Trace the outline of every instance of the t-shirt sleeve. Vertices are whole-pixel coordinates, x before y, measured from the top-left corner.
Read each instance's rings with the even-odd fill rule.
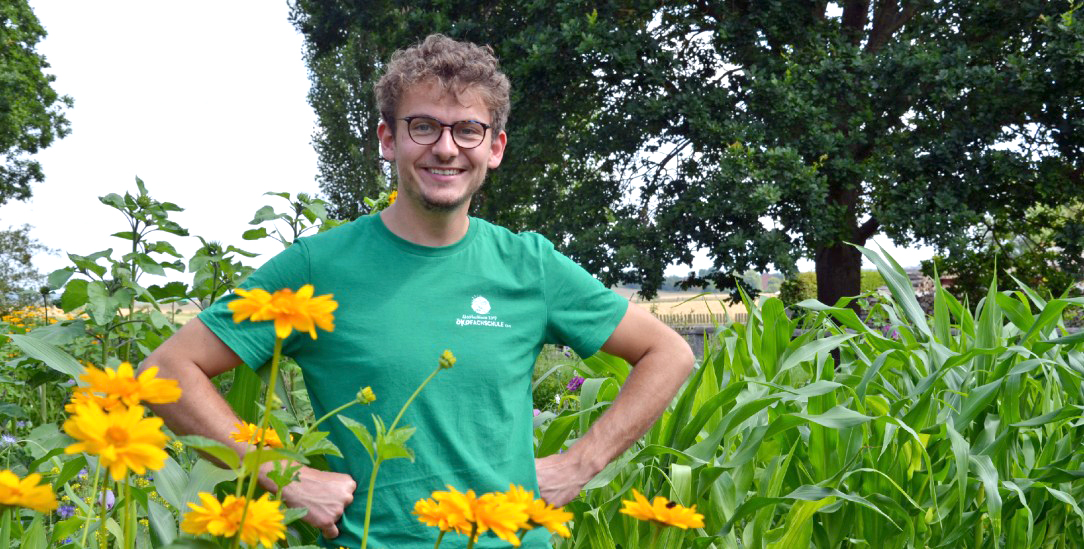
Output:
[[[606,287],[572,260],[555,250],[548,243],[542,254],[543,272],[548,314],[545,342],[570,346],[581,356],[586,357],[595,354],[609,338],[624,316],[628,306],[627,300]]]
[[[199,314],[199,319],[251,368],[257,369],[272,358],[275,339],[273,321],[253,322],[247,320],[234,324],[232,311],[228,308],[228,304],[239,297],[231,291]],[[310,266],[305,242],[301,240],[273,257],[244,280],[239,286],[245,289],[260,288],[272,293],[285,287],[297,291],[302,285],[311,283]],[[308,336],[295,330],[283,343],[283,354],[292,355]],[[320,289],[316,288],[317,296]]]

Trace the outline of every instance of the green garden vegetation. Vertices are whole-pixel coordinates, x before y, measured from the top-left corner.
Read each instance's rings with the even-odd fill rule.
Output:
[[[935,285],[932,315],[922,312],[905,272],[889,257],[859,248],[875,266],[890,295],[873,301],[864,320],[847,306],[854,297],[829,305],[807,298],[788,307],[773,297],[758,306],[745,295],[749,321],[721,326],[705,345],[704,358],[666,412],[642,440],[598,475],[569,506],[568,537],[554,534],[555,547],[623,548],[944,547],[1084,547],[1084,436],[1078,427],[1084,412],[1084,333],[1066,330],[1063,317],[1084,307],[1084,298],[1050,297],[1014,280],[994,280],[978,303],[965,304]],[[206,511],[229,496],[273,503],[239,483],[237,470],[220,469],[194,451],[197,446],[229,462],[223,447],[195,437],[169,438],[160,469],[130,476],[123,489],[107,488],[99,457],[87,452],[65,453],[76,442],[62,426],[70,417],[64,406],[89,366],[119,369],[122,362],[137,363],[178,328],[167,313],[178,299],[205,304],[231,290],[248,272],[236,260],[243,250],[209,241],[186,263],[168,242],[147,239],[155,231],[181,238],[186,232],[167,218],[179,206],[154,201],[140,181],[138,194],[104,196],[101,202],[121,212],[131,230],[116,234],[126,245],[119,259],[110,250],[71,257],[74,267],[51,275],[65,313],[29,308],[3,319],[3,389],[0,395],[0,470],[12,472],[0,478],[0,547],[134,547],[213,548],[239,543],[181,527],[192,502]],[[580,360],[557,349],[541,360],[535,386],[555,402],[535,415],[536,456],[562,451],[612,403],[629,371],[628,364],[601,354]],[[294,367],[284,360],[279,375],[239,368],[218,383],[243,421],[272,429],[284,447],[245,460],[287,455],[319,467],[323,456],[335,453],[317,427]],[[266,542],[251,537],[244,545],[313,546],[317,532],[300,521],[301,510],[283,510],[281,536],[276,512],[257,506]],[[286,195],[289,211],[261,210],[253,224],[286,223],[284,244],[306,229],[319,230],[327,219],[317,200]],[[38,493],[33,500],[10,497],[14,479],[46,487],[58,499],[55,509]],[[168,268],[187,271],[194,283],[148,284],[144,279]],[[359,404],[383,390],[359,388]],[[270,431],[252,427],[250,432],[271,442]],[[359,436],[381,437],[356,424]],[[664,515],[667,508],[687,514]]]

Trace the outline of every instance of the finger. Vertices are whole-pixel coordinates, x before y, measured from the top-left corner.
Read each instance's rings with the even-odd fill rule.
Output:
[[[322,530],[323,536],[327,539],[333,539],[339,537],[339,530],[334,524],[329,526]]]

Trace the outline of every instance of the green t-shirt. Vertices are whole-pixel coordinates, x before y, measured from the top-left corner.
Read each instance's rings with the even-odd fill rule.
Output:
[[[433,547],[438,531],[422,524],[411,513],[415,502],[449,486],[478,493],[507,490],[511,482],[538,493],[532,444],[532,369],[544,343],[568,345],[583,357],[593,354],[609,338],[626,311],[628,301],[606,288],[536,233],[517,234],[473,217],[465,237],[451,246],[433,248],[416,245],[391,234],[378,216],[368,216],[321,234],[305,238],[268,261],[241,285],[273,291],[313,283],[316,295],[332,294],[338,303],[334,332],[319,332],[316,340],[296,331],[284,342],[283,351],[301,366],[316,417],[354,398],[361,387],[372,386],[378,400],[368,406],[355,405],[344,414],[373,429],[371,413],[390,423],[411,393],[437,366],[440,353],[449,348],[458,359],[454,367],[440,372],[414,402],[399,424],[418,429],[409,443],[416,460],[396,459],[382,463],[376,485],[368,547],[402,549]],[[332,469],[350,474],[359,482],[354,501],[342,518],[341,535],[327,546],[359,547],[371,464],[363,446],[337,419],[322,423],[345,458],[330,458]],[[234,324],[226,304],[234,298],[228,295],[199,315],[202,321],[250,366],[258,367],[271,358],[274,338],[271,322]],[[548,547],[549,534],[537,529],[526,537],[524,548]],[[465,547],[466,536],[449,533],[441,547]],[[506,543],[487,533],[475,547],[508,547]]]

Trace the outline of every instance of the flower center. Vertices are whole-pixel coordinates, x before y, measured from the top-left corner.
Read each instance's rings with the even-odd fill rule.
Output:
[[[126,429],[116,426],[110,426],[105,433],[105,437],[112,445],[119,446],[126,445],[129,439],[129,435]]]

